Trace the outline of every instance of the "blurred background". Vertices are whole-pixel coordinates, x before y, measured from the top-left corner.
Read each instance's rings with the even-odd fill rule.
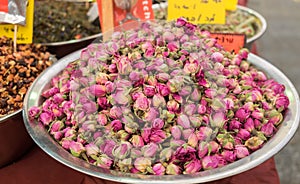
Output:
[[[291,81],[295,86],[299,94],[300,91],[300,22],[299,24],[300,17],[300,0],[248,0],[248,6],[262,14],[266,19],[268,26],[266,33],[257,41],[258,54],[270,62],[282,71]],[[280,178],[282,184],[299,184],[300,178],[300,131],[298,130],[293,138],[286,147],[279,152],[275,157],[276,165]]]

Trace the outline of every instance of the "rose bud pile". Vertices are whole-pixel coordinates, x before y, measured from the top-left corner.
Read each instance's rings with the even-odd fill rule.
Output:
[[[215,39],[209,37],[209,33],[201,31],[194,25],[182,19],[166,23],[142,23],[138,29],[114,33],[109,41],[91,44],[81,52],[80,60],[71,63],[57,76],[51,80],[51,87],[43,92],[44,101],[41,106],[30,108],[29,113],[31,118],[42,124],[57,142],[74,156],[84,159],[89,163],[99,167],[123,172],[153,175],[168,175],[189,174],[224,166],[247,156],[262,147],[275,133],[283,119],[285,110],[289,107],[289,100],[284,93],[285,86],[267,77],[264,72],[258,70],[247,61],[248,51],[242,48],[238,54],[229,53],[216,43]]]

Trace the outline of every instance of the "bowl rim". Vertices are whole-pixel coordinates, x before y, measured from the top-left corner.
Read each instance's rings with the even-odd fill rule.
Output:
[[[26,95],[24,100],[23,111],[23,117],[26,129],[32,138],[40,148],[50,156],[61,163],[75,170],[95,177],[112,181],[130,183],[196,183],[200,183],[212,181],[224,178],[238,174],[253,168],[259,165],[279,152],[293,137],[299,125],[300,115],[300,105],[299,96],[296,89],[289,79],[278,69],[273,65],[271,63],[260,57],[251,53],[249,54],[248,61],[264,71],[273,78],[282,79],[287,87],[287,94],[290,100],[292,98],[288,112],[285,118],[277,132],[263,147],[244,158],[232,163],[216,169],[200,172],[196,174],[155,176],[155,175],[126,174],[115,171],[107,170],[94,166],[79,158],[73,156],[54,141],[42,126],[29,120],[28,115],[29,108],[34,105],[38,105],[38,91],[34,91],[45,87],[47,80],[45,76],[50,74],[51,78],[59,73],[69,63],[78,59],[79,59],[81,50],[79,50],[62,58],[56,63],[44,71],[35,81],[31,86]],[[273,71],[266,72],[265,69],[269,69]]]

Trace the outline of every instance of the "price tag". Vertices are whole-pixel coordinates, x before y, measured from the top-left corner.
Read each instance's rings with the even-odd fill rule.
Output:
[[[176,19],[180,17],[184,17],[186,20],[195,24],[225,24],[225,8],[223,0],[188,0],[190,1],[182,0],[169,0],[168,3],[168,20],[172,20]]]
[[[33,31],[33,26],[34,4],[34,0],[28,0],[28,3],[26,13],[26,26],[18,26],[17,39],[17,43],[20,44],[32,43]],[[4,35],[10,38],[14,38],[14,25],[0,25],[0,35]]]
[[[216,39],[218,44],[222,45],[224,49],[230,52],[238,53],[241,48],[244,48],[246,41],[246,36],[243,34],[239,34],[221,33],[211,33],[211,37]]]
[[[238,0],[224,0],[225,5],[225,9],[228,10],[232,11],[236,10],[237,6]]]
[[[8,13],[8,0],[1,0],[0,3],[0,12],[3,12]]]

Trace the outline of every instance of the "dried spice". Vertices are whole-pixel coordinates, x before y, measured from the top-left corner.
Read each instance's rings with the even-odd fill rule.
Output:
[[[100,33],[100,27],[88,22],[87,11],[88,13],[89,8],[85,6],[85,2],[71,2],[53,1],[48,0],[44,1],[37,1],[36,3],[34,17],[34,34],[33,39],[34,43],[48,43],[66,41],[79,39],[87,37],[96,34]]]
[[[13,43],[12,39],[5,37],[0,37],[0,102],[0,117],[1,117],[14,112],[22,108],[23,104],[23,99],[28,89],[31,84],[40,73],[45,69],[52,64],[51,56],[49,52],[46,52],[46,48],[38,44],[34,44],[18,45],[17,52],[13,52]]]

